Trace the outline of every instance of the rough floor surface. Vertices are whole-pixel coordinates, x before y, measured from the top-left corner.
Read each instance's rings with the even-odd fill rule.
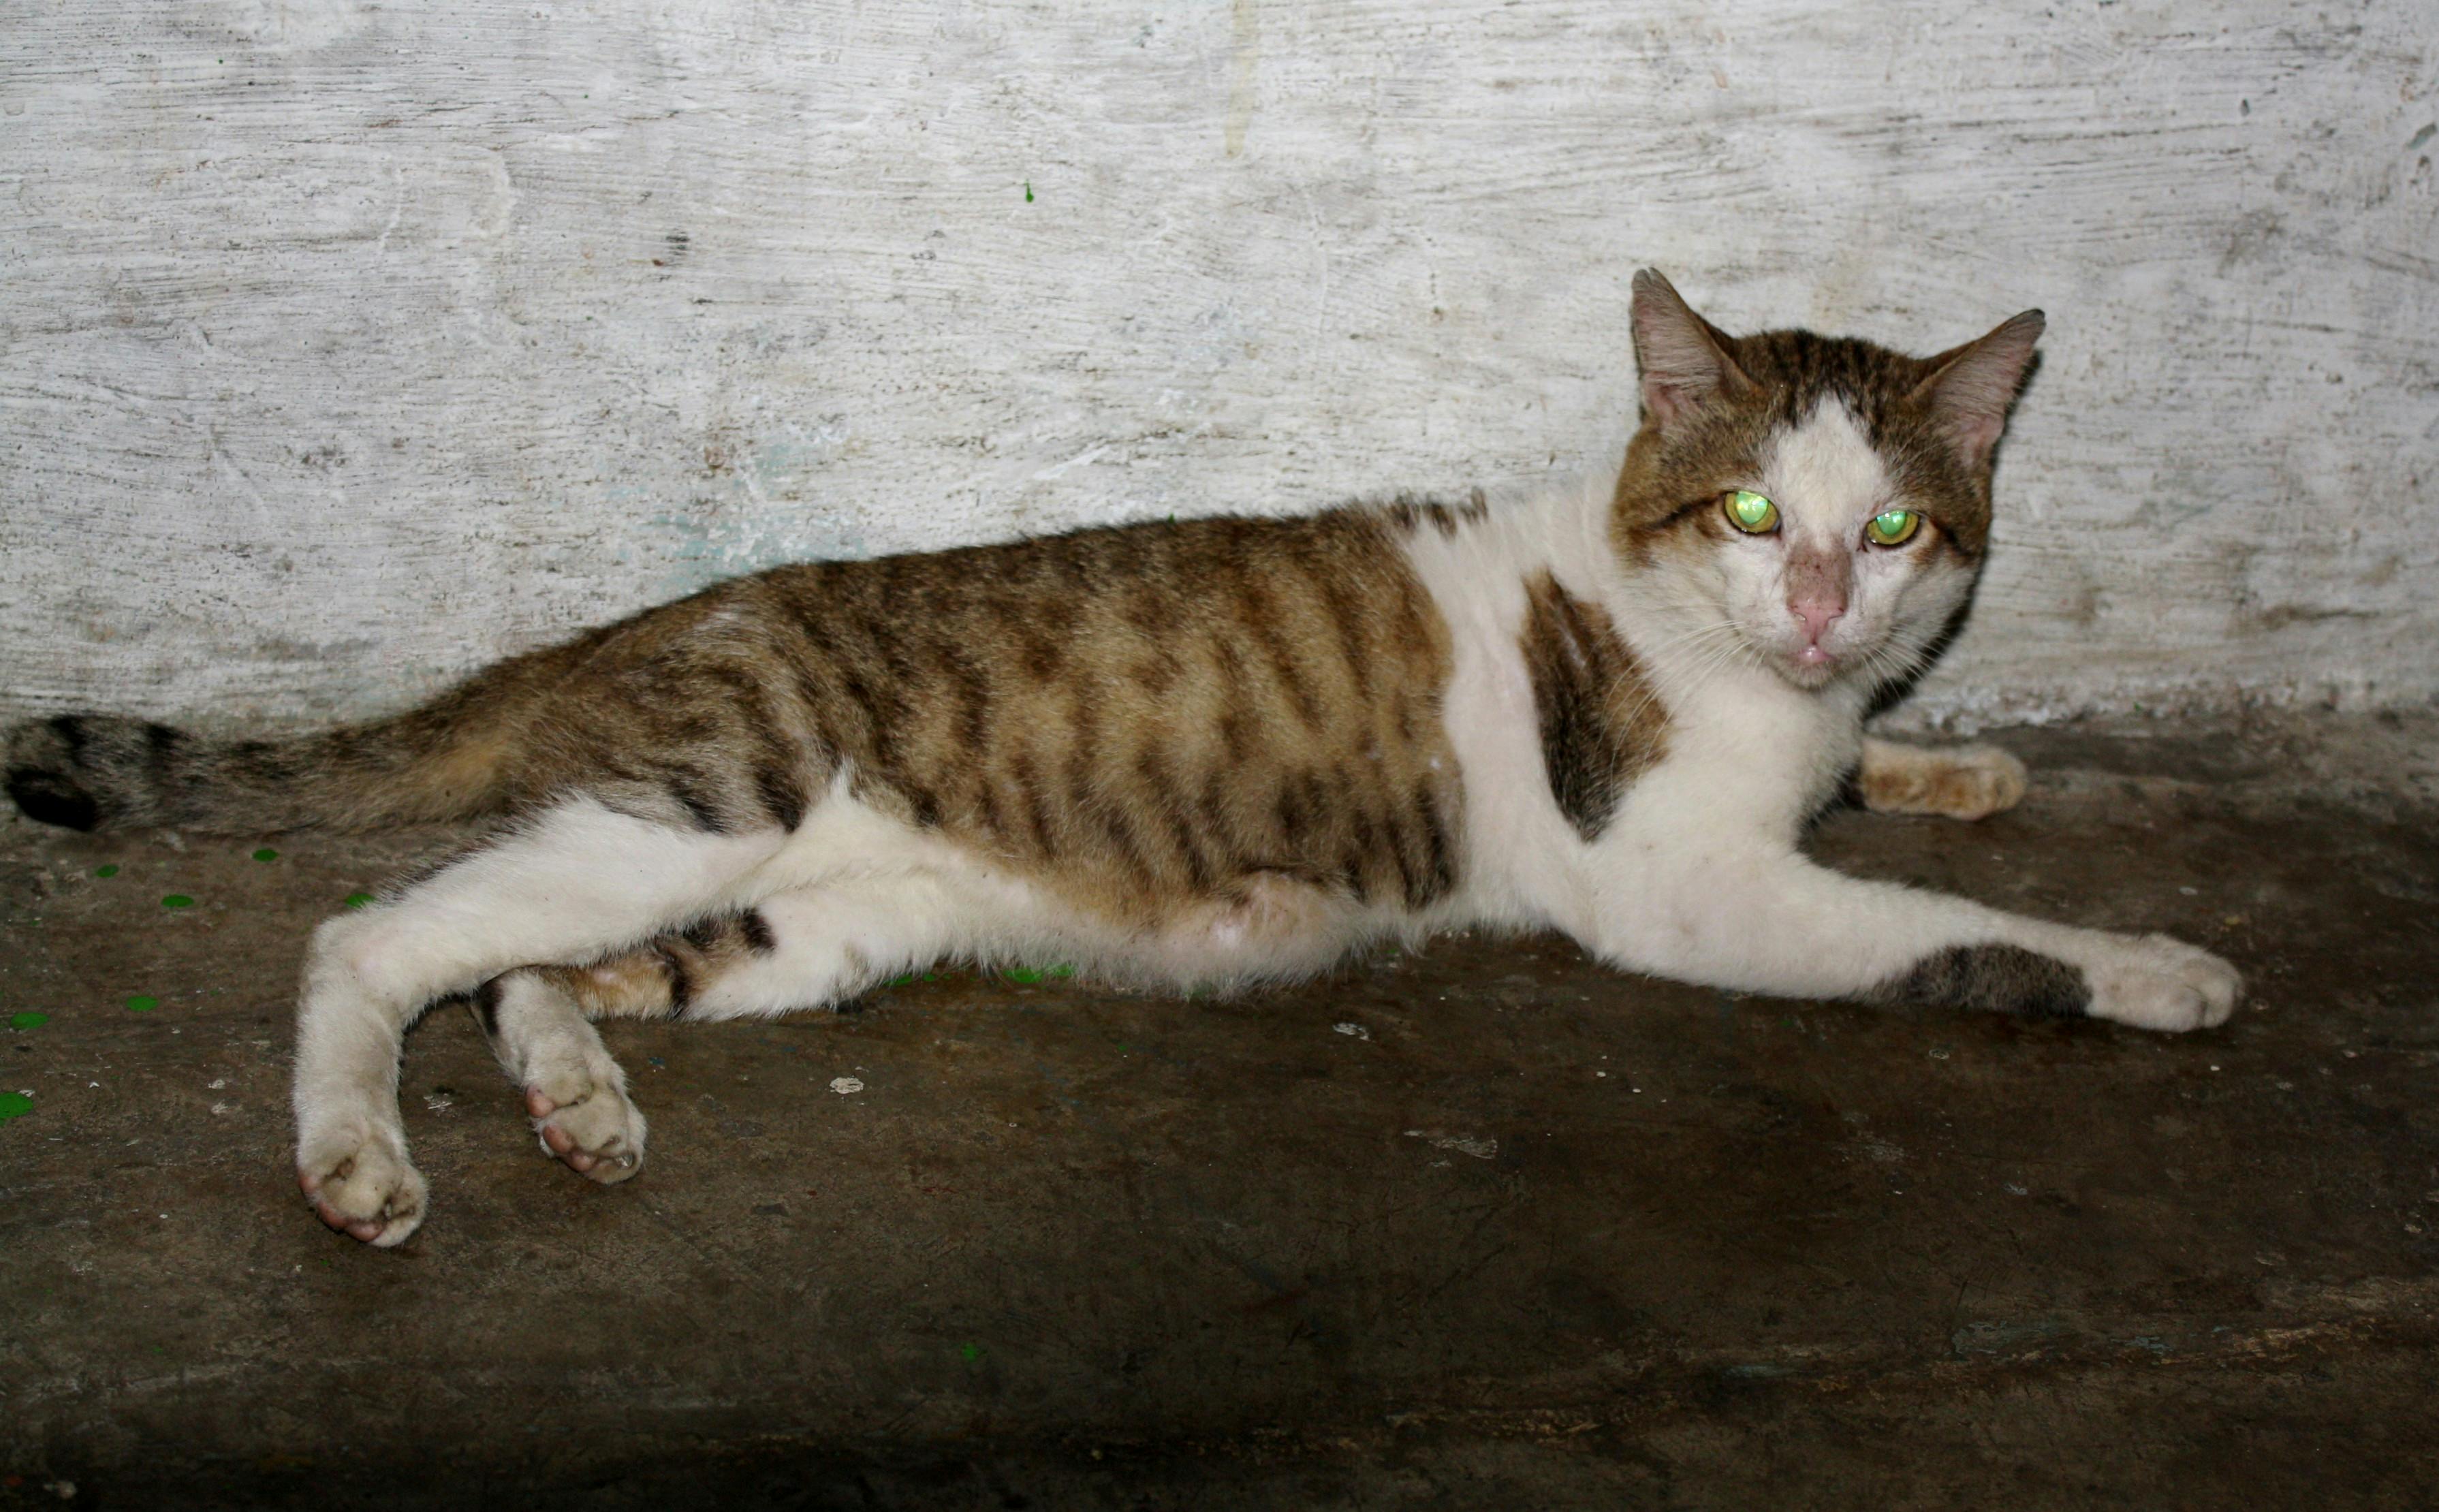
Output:
[[[1436,1507],[2427,1506],[2439,1479],[2439,717],[2014,733],[2038,784],[2021,809],[1976,826],[1833,813],[1815,848],[1840,864],[2088,923],[2169,930],[2231,955],[2252,977],[2253,1001],[2226,1029],[2173,1040],[2115,1028],[1736,997],[1603,972],[1561,940],[1451,938],[1295,991],[1192,1004],[944,970],[844,1013],[764,1024],[612,1026],[652,1123],[650,1164],[634,1183],[598,1190],[543,1156],[464,1013],[438,1013],[409,1040],[403,1104],[434,1211],[403,1251],[371,1252],[315,1223],[294,1190],[285,1108],[292,986],[312,920],[450,838],[82,839],[0,824],[0,1506]]]

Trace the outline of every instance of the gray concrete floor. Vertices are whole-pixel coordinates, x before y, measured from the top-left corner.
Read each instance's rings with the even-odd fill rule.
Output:
[[[240,841],[152,835],[100,841],[0,825],[0,1089],[31,1098],[0,1138],[0,1506],[79,1505],[1009,1507],[2430,1506],[2439,1481],[2439,717],[2015,732],[2038,786],[2023,809],[1978,826],[1833,813],[1815,848],[1840,864],[2088,923],[2170,930],[2229,954],[2251,974],[2254,999],[2227,1029],[2173,1041],[2115,1028],[1731,997],[1597,970],[1563,941],[1452,938],[1291,992],[1190,1004],[945,971],[841,1015],[734,1026],[613,1026],[653,1126],[650,1165],[633,1183],[596,1190],[543,1156],[463,1013],[439,1013],[410,1039],[403,1099],[433,1216],[402,1252],[369,1252],[313,1222],[292,1185],[285,1105],[291,989],[310,922],[450,837]]]

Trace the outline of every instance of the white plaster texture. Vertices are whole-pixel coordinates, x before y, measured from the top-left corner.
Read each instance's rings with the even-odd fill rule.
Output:
[[[1996,548],[1971,628],[1912,704],[1916,719],[1975,720],[2253,700],[2411,703],[2439,694],[2438,34],[2424,0],[2298,8],[2273,0],[1994,5],[1981,0],[1102,4],[876,0],[354,4],[354,0],[0,0],[0,717],[100,705],[223,728],[391,709],[490,659],[739,572],[796,557],[917,549],[1087,524],[1226,510],[1295,511],[1397,488],[1513,490],[1610,464],[1631,421],[1628,279],[1648,261],[1731,329],[1795,322],[1930,350],[2040,305],[2051,333],[2003,457]]]

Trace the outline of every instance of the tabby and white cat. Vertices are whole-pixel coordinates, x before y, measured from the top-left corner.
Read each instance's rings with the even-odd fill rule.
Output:
[[[395,1246],[423,1219],[428,1187],[409,1162],[396,1098],[402,1031],[430,1003],[469,993],[547,1149],[597,1183],[636,1171],[647,1127],[590,1021],[604,1014],[722,1019],[828,1005],[933,961],[1075,961],[1108,978],[1217,987],[1314,972],[1366,942],[1460,927],[1560,930],[1617,967],[1754,992],[1943,1004],[2183,1030],[2225,1021],[2240,987],[2226,962],[2171,939],[2075,929],[1819,868],[1798,851],[1800,829],[1851,772],[1871,807],[1975,818],[2014,803],[2024,774],[2003,752],[1911,749],[1860,733],[1872,695],[1914,670],[1967,599],[1990,529],[1990,458],[2043,325],[2034,311],[1930,360],[1793,329],[1731,338],[1647,270],[1631,306],[1645,416],[1613,485],[1504,508],[1407,502],[1293,519],[1220,518],[1105,529],[921,556],[793,565],[734,581],[490,669],[424,709],[306,739],[214,742],[127,718],[71,715],[18,727],[8,743],[8,790],[27,815],[81,829],[162,825],[240,831],[497,817],[487,842],[315,932],[304,971],[294,1085],[299,1183],[325,1221],[366,1242]]]

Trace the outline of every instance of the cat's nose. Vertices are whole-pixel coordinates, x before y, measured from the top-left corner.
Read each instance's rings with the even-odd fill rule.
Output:
[[[1802,622],[1809,642],[1817,647],[1832,622],[1846,612],[1852,580],[1852,554],[1810,543],[1791,553],[1784,584],[1786,607]]]
[[[1843,615],[1847,606],[1843,599],[1805,596],[1789,598],[1788,607],[1803,625],[1808,640],[1815,644],[1819,643],[1832,622]]]

